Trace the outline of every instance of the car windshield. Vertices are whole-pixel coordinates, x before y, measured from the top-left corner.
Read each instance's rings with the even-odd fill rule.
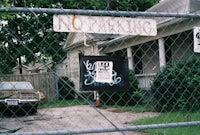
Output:
[[[16,90],[14,89],[19,90],[29,90],[33,89],[33,87],[30,82],[0,82],[0,90]]]

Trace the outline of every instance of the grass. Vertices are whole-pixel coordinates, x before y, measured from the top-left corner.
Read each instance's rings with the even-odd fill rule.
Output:
[[[148,112],[152,111],[152,106],[137,105],[135,106],[121,106],[116,105],[112,106],[103,106],[104,109],[110,108],[114,108],[116,112],[125,112],[130,111],[138,113],[143,112]]]
[[[151,118],[147,118],[141,119],[133,123],[129,123],[132,125],[138,125],[163,124],[170,123],[185,122],[196,121],[200,121],[200,112],[189,113],[179,112],[175,112],[171,113],[162,113],[158,116]],[[193,127],[180,127],[174,128],[158,129],[146,130],[142,132],[144,132],[149,134],[150,135],[199,135],[200,133],[200,127],[196,126],[191,126]],[[80,100],[63,100],[65,101],[47,102],[38,106],[38,108],[48,108],[65,107],[79,105],[86,105],[87,103],[86,101]],[[147,112],[152,110],[152,108],[148,106],[112,106],[114,108],[115,108],[117,112],[124,112],[128,111],[141,112]],[[103,106],[103,108],[107,108],[111,107],[111,106]]]
[[[159,116],[151,118],[141,119],[131,124],[137,125],[140,125],[157,124],[182,122],[199,121],[200,121],[200,112],[191,113],[175,112],[173,113],[161,113]],[[192,126],[194,127],[183,127],[160,129],[145,130],[144,132],[149,133],[151,135],[199,135],[200,133],[200,127],[196,126]]]
[[[148,118],[141,119],[133,123],[129,123],[132,125],[142,125],[159,124],[163,124],[172,123],[183,122],[200,121],[200,112],[190,112],[192,113],[184,112],[172,112],[168,113],[162,113],[156,117]],[[200,133],[200,127],[198,126],[193,126],[189,127],[180,127],[174,128],[156,129],[142,131],[149,134],[150,135],[199,135]],[[114,106],[118,112],[133,111],[138,113],[143,112],[150,112],[153,110],[152,106],[144,106],[140,105],[142,106]]]
[[[136,106],[127,106],[119,108],[121,111],[132,111],[137,113],[144,112],[148,112],[152,111],[152,107],[150,106],[138,105]]]
[[[39,105],[38,108],[40,109],[45,108],[49,108],[64,107],[72,106],[81,105],[85,105],[88,103],[86,101],[82,100],[63,100],[61,101],[48,101],[45,103]]]

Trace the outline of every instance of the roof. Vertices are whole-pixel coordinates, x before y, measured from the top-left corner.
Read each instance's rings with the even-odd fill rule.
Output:
[[[163,13],[161,12],[168,13],[192,13],[196,11],[200,10],[200,1],[198,0],[164,0],[160,2],[147,10],[145,11],[148,12],[154,12]],[[169,21],[173,19],[176,19],[174,18],[164,18],[159,17],[155,18],[155,19],[159,25],[159,23],[163,23]]]
[[[26,70],[30,71],[37,70],[42,70],[50,67],[52,63],[53,62],[48,62],[46,63],[36,63],[34,64],[32,63],[28,65],[28,69]]]
[[[0,90],[28,90],[29,88],[29,90],[33,89],[33,87],[31,83],[30,82],[20,81],[8,81],[6,82],[0,82]]]
[[[22,64],[22,67],[26,68],[25,69],[25,70],[30,71],[37,70],[35,69],[42,70],[48,68],[50,68],[52,66],[52,62],[49,62],[45,63],[37,63],[35,64],[31,63],[27,65]],[[13,68],[15,69],[19,68],[19,65],[17,65],[17,66]]]
[[[167,13],[192,13],[200,10],[200,0],[164,0],[155,5],[147,10],[145,11],[148,12],[155,12],[162,13],[160,12]],[[86,35],[90,38],[87,38],[87,40],[100,41],[104,41],[102,42],[98,42],[98,45],[102,46],[111,44],[122,39],[125,40],[126,38],[129,39],[135,37],[135,36],[120,35],[106,34],[100,34],[90,33]],[[178,19],[170,17],[160,18],[162,17],[157,17],[153,18],[155,19],[158,25],[168,23]],[[71,44],[73,39],[72,37],[76,35],[70,36],[72,34],[70,33],[68,37],[67,41],[64,47],[66,50],[67,46],[70,46],[70,42]],[[79,40],[79,44],[77,45],[81,45],[83,42],[83,40]],[[75,45],[74,47],[76,47]]]
[[[200,9],[200,1],[198,0],[164,0],[160,2],[147,10],[146,11],[155,12],[159,12],[176,13],[191,13],[196,11]]]
[[[105,34],[89,33],[76,33],[73,32],[69,33],[69,34],[65,43],[64,47],[62,48],[66,49],[64,50],[71,49],[73,44],[73,48],[74,47],[78,46],[82,44],[84,40],[86,40],[90,42],[93,41],[105,41],[114,39],[120,36],[117,34]],[[85,35],[85,39],[84,38]]]
[[[191,0],[164,0],[160,2],[147,10],[145,11],[152,12],[164,12],[177,13],[181,13],[190,12],[188,11],[189,9],[189,1]]]

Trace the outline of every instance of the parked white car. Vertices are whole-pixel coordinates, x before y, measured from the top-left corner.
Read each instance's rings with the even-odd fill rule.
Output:
[[[0,82],[0,112],[3,113],[7,110],[14,112],[19,110],[24,112],[27,113],[33,113],[37,112],[37,107],[40,102],[40,98],[39,93],[35,90],[30,82],[19,82],[15,81],[17,82]]]

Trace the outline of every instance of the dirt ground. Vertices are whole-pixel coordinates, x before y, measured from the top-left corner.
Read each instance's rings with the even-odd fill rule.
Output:
[[[11,130],[16,129],[20,129],[15,133],[22,133],[27,132],[31,133],[44,132],[51,132],[51,133],[59,131],[74,131],[98,129],[103,129],[114,128],[113,124],[117,127],[124,127],[129,126],[128,124],[129,122],[133,122],[139,119],[147,117],[153,117],[158,115],[157,113],[147,112],[141,113],[129,112],[125,112],[121,113],[117,112],[111,108],[107,109],[97,108],[95,109],[94,107],[87,105],[83,105],[79,106],[68,107],[58,108],[38,109],[38,113],[28,116],[6,117],[4,117],[0,118],[0,132],[8,131],[6,130],[9,129]],[[141,133],[130,132],[126,132],[122,133],[118,132],[111,132],[109,133],[99,133],[99,135],[119,135],[123,134],[130,135],[134,134],[135,135],[145,135]],[[108,122],[111,121],[112,123]]]

